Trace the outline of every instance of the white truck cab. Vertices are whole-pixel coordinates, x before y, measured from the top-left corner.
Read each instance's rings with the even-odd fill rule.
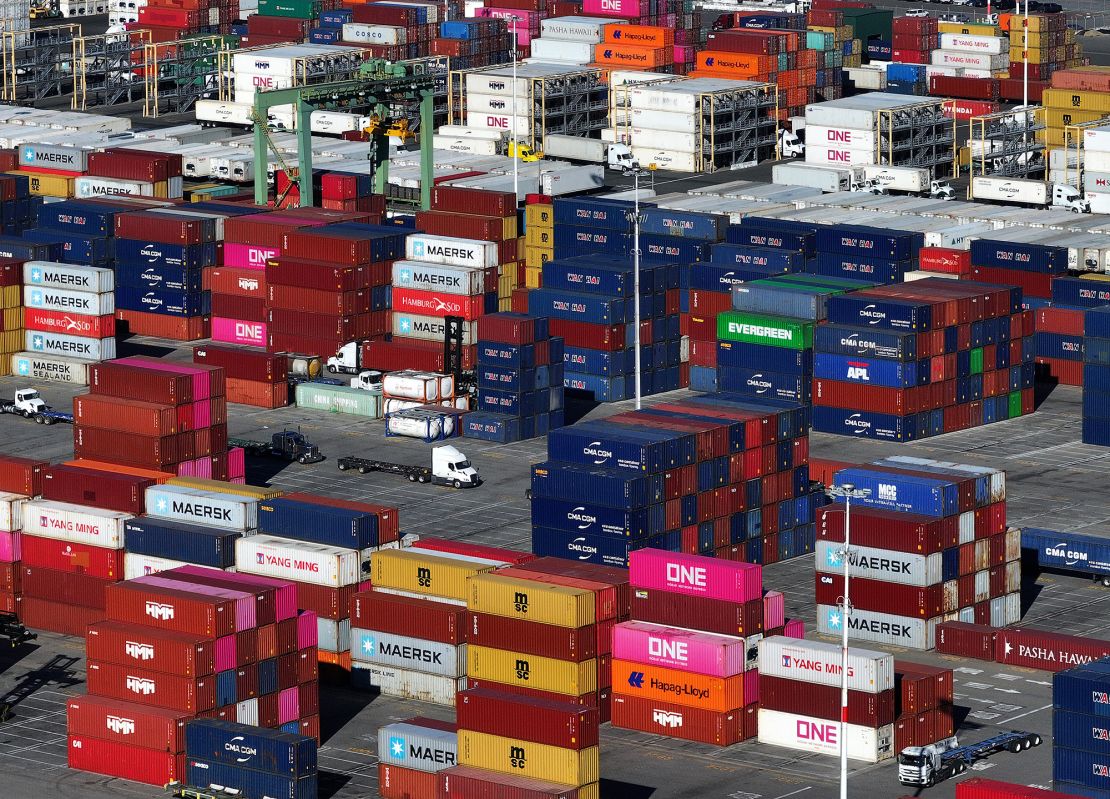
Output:
[[[383,373],[376,370],[364,370],[350,380],[351,387],[373,392],[381,393],[383,389]]]
[[[781,128],[779,132],[779,154],[781,158],[792,158],[805,156],[805,146],[804,139],[799,137],[796,133],[790,131],[785,128]]]
[[[16,411],[25,416],[29,416],[46,411],[48,407],[37,390],[31,389],[22,389],[16,391],[14,397],[14,404]]]
[[[629,145],[621,143],[612,143],[607,148],[607,166],[612,169],[616,169],[620,170],[637,167]]]
[[[465,455],[453,445],[443,445],[432,448],[432,470],[433,482],[440,484],[448,484],[457,488],[467,486],[476,486],[481,482],[477,470]]]
[[[1051,206],[1070,210],[1076,213],[1090,213],[1090,203],[1076,187],[1065,184],[1055,183],[1052,186]]]

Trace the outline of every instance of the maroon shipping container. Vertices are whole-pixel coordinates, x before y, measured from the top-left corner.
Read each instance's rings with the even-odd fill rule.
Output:
[[[108,580],[84,574],[69,573],[33,566],[22,565],[21,570],[21,584],[24,597],[34,598],[103,611],[105,607],[105,590],[108,585],[114,584],[116,580]]]
[[[413,548],[449,553],[470,557],[494,560],[518,566],[536,559],[534,554],[499,547],[476,544],[463,541],[430,537],[422,537],[412,544]]]
[[[211,312],[214,317],[239,320],[250,322],[264,322],[266,318],[266,302],[264,297],[247,297],[216,293],[211,294]]]
[[[293,231],[285,234],[281,247],[283,256],[296,259],[318,259],[328,263],[357,266],[356,265],[372,263],[372,239],[354,234],[332,232],[325,227],[311,230]]]
[[[142,150],[110,148],[101,152],[89,152],[86,172],[91,175],[136,181],[153,182],[165,181],[172,177],[180,177],[182,173],[182,158],[180,154],[155,152]]]
[[[612,720],[613,726],[719,746],[729,746],[753,736],[755,731],[748,732],[745,722],[745,709],[737,709],[724,712],[718,712],[661,702],[619,694],[612,696]]]
[[[475,689],[457,693],[456,697],[457,729],[467,730],[568,749],[580,750],[599,744],[599,722],[597,708],[506,694],[494,690]]]
[[[933,554],[959,544],[958,517],[937,518],[877,509],[856,507],[852,513],[852,542],[860,546],[874,547],[915,554]],[[816,532],[817,538],[840,542],[844,541],[844,514],[842,505],[834,504],[817,509]]]
[[[19,594],[21,589],[22,567],[20,563],[4,562],[0,564],[0,593],[9,594]]]
[[[467,612],[466,642],[472,644],[562,660],[581,662],[597,656],[597,631],[595,625],[572,629],[480,613]]]
[[[378,340],[362,342],[362,362],[364,367],[387,371],[395,371],[410,369],[438,372],[444,372],[443,347],[441,343],[412,339],[395,338],[390,342]],[[477,345],[469,345],[462,348],[463,369],[473,369],[477,362]]]
[[[177,568],[163,572],[160,576],[182,582],[253,594],[256,625],[274,625],[276,616],[275,588],[260,585],[240,580],[236,576],[217,569],[208,569],[200,572],[201,566],[193,569]]]
[[[373,267],[365,265],[343,265],[314,260],[309,260],[281,257],[267,261],[265,275],[267,284],[309,288],[325,291],[355,291],[373,285],[370,278]]]
[[[763,632],[763,605],[762,598],[743,603],[670,593],[662,591],[634,588],[632,592],[631,617],[635,620],[681,627],[695,627],[703,631],[735,636],[747,636]]]
[[[23,566],[34,566],[71,574],[86,574],[103,579],[118,580],[122,579],[124,572],[124,550],[114,550],[88,544],[78,543],[29,535],[24,533],[21,537],[21,562]]]
[[[296,215],[289,211],[282,210],[263,213],[237,216],[226,219],[224,225],[224,242],[249,244],[261,248],[280,249],[285,233],[301,227],[310,227],[326,223],[325,220],[313,220],[308,214]],[[295,209],[299,211],[307,209]]]
[[[214,636],[231,635],[235,630],[235,600],[192,593],[182,590],[157,587],[133,582],[124,582],[109,586],[106,595],[108,614],[110,618],[124,622],[183,632]]]
[[[176,405],[193,401],[192,382],[190,376],[144,369],[137,365],[109,362],[89,365],[90,392],[94,394],[141,400],[146,402]]]
[[[759,703],[762,708],[794,714],[802,714],[839,722],[841,718],[841,690],[839,686],[815,684],[761,674],[759,678]],[[893,723],[896,717],[895,706],[895,689],[890,689],[877,693],[848,691],[848,723],[874,728]]]
[[[1025,97],[1025,82],[1023,77],[1012,77],[999,80],[999,99],[1019,102],[1023,101]],[[1043,91],[1051,86],[1048,81],[1033,80],[1032,72],[1028,84],[1028,100],[1032,103],[1041,103],[1043,98]],[[1018,64],[1019,68],[1024,65]],[[1030,66],[1035,68],[1035,64]]]
[[[372,323],[370,314],[346,315],[308,313],[270,307],[266,315],[271,334],[281,334],[305,336],[312,338],[327,339],[335,338],[345,341],[355,340],[370,335]]]
[[[67,738],[67,763],[70,769],[110,775],[119,778],[162,787],[174,781],[183,781],[186,777],[185,756],[87,736],[69,734]]]
[[[525,568],[508,567],[497,571],[498,575],[547,584],[560,586],[589,591],[595,595],[595,620],[599,623],[616,618],[617,604],[617,593],[615,587],[594,581],[583,580],[579,578],[534,572]]]
[[[1002,782],[978,777],[973,777],[964,780],[956,785],[956,799],[1078,799],[1074,794],[1064,793],[1022,785]]]
[[[58,465],[45,470],[43,484],[43,497],[48,500],[91,506],[138,515],[145,513],[145,489],[157,483],[152,478],[83,468],[74,466]]]
[[[115,221],[115,237],[148,240],[154,242],[189,245],[215,240],[215,220],[201,218],[184,214],[175,214],[167,212],[155,212],[141,211],[117,215]]]
[[[496,216],[463,214],[445,211],[432,210],[416,212],[416,229],[432,235],[436,235],[486,241],[501,241],[505,239],[505,218]]]
[[[319,665],[317,647],[311,648],[294,653],[297,664],[297,678],[299,684],[304,684],[318,680],[319,676]]]
[[[932,75],[929,82],[929,95],[936,97],[951,97],[968,99],[991,100],[999,100],[999,80],[991,78],[975,78],[939,75]]]
[[[335,588],[304,583],[296,581],[298,604],[299,609],[313,611],[320,617],[333,620],[340,620],[348,617],[351,602],[358,590],[357,585]]]
[[[378,792],[383,799],[421,799],[425,797],[436,799],[437,773],[401,767],[386,763],[378,762],[378,779],[379,783]]]
[[[72,736],[87,736],[141,748],[174,754],[183,752],[185,748],[185,723],[193,717],[187,712],[150,707],[95,695],[82,695],[71,698],[67,703],[67,733]]]
[[[205,267],[202,271],[202,289],[229,295],[249,297],[264,297],[267,286],[266,276],[264,271],[257,269],[226,267]]]
[[[289,403],[289,388],[285,382],[268,382],[241,380],[227,377],[226,384],[227,398],[229,402],[266,408],[286,407]]]
[[[49,466],[49,462],[32,459],[12,456],[0,456],[0,491],[26,495],[31,497],[40,496],[42,489],[42,482],[44,470]]]
[[[166,466],[196,458],[193,432],[188,432],[162,437],[153,437],[134,434],[122,435],[117,431],[85,426],[75,426],[73,431],[75,457],[99,460],[158,470]]]
[[[436,799],[579,799],[580,788],[510,774],[493,772],[468,766],[456,766],[435,773],[436,781]],[[587,796],[593,796],[597,792],[587,791]],[[413,799],[418,795],[413,793]]]
[[[1074,667],[1110,655],[1110,642],[1088,638],[1025,628],[1003,628],[996,631],[994,656],[995,662],[1055,672]]]
[[[482,316],[478,321],[478,339],[483,341],[516,345],[530,344],[535,342],[535,318],[500,313]]]
[[[125,665],[89,660],[87,666],[87,684],[90,693],[142,704],[195,713],[216,708],[216,678],[211,675],[200,677],[183,677]]]
[[[512,193],[490,191],[479,189],[438,185],[432,188],[431,199],[432,210],[453,212],[463,214],[478,214],[487,216],[506,217],[516,212],[518,198]]]
[[[943,613],[944,586],[938,583],[927,587],[912,586],[877,580],[856,577],[851,580],[851,603],[862,610],[881,612],[906,617],[933,618]],[[835,605],[843,594],[843,574],[817,572],[815,576],[816,600],[818,604]]]
[[[611,585],[617,589],[617,599],[618,605],[617,620],[625,620],[630,617],[631,607],[631,592],[628,570],[609,566],[571,561],[554,557],[540,557],[519,566],[523,569],[531,572],[570,576]]]
[[[350,603],[351,627],[369,629],[400,636],[419,638],[454,645],[466,642],[468,615],[465,608],[445,603],[371,591],[356,592]]]
[[[935,649],[939,653],[990,661],[995,661],[995,640],[998,630],[987,626],[961,622],[944,622],[937,625],[935,635]]]
[[[193,348],[193,363],[223,368],[226,379],[234,379],[284,384],[287,377],[288,367],[288,358],[283,354],[274,354],[227,345],[207,344]]]
[[[318,290],[299,287],[270,284],[267,290],[268,302],[271,306],[292,310],[323,314],[350,315],[369,312],[371,308],[371,292],[367,289],[343,292]]]
[[[110,620],[90,625],[87,636],[87,657],[92,660],[135,666],[179,676],[194,677],[212,674],[215,670],[214,640],[205,636],[148,628]]]
[[[777,55],[782,49],[780,37],[760,35],[761,31],[732,30],[708,32],[706,48],[714,51],[766,55]]]
[[[19,617],[23,624],[30,628],[50,631],[73,636],[85,636],[88,625],[105,619],[105,611],[99,609],[79,606],[24,596],[20,604]]]
[[[172,435],[182,430],[178,411],[179,405],[133,400],[97,394],[85,394],[74,397],[73,410],[75,424],[145,436],[159,437]]]

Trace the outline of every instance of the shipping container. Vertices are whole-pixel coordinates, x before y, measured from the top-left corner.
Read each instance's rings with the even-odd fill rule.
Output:
[[[762,596],[762,570],[759,565],[719,560],[652,549],[644,549],[629,554],[629,573],[631,585],[638,588],[681,593],[686,595],[744,603]]]
[[[350,633],[350,649],[352,658],[363,663],[421,671],[439,676],[458,678],[466,675],[467,644],[452,645],[413,637],[395,635],[374,630],[351,628]]]
[[[578,662],[564,661],[507,650],[494,649],[470,643],[467,648],[467,676],[475,679],[486,680],[511,686],[519,686],[571,696],[576,696],[597,690],[597,662],[593,660]]]
[[[570,628],[583,627],[595,623],[595,598],[591,592],[557,585],[545,585],[495,574],[484,574],[470,578],[467,601],[469,610],[477,612],[533,621],[540,623]]]
[[[371,557],[372,582],[377,587],[389,588],[464,602],[468,596],[467,579],[494,568],[489,562],[454,559],[412,550],[382,550],[373,553]]]
[[[496,649],[517,651],[524,654],[575,662],[587,661],[596,657],[599,651],[598,633],[595,625],[576,629],[564,628],[506,617],[466,612],[464,634],[469,643]]]
[[[367,628],[372,625],[382,632],[405,637],[421,637],[431,641],[455,645],[466,642],[467,615],[464,609],[454,605],[375,591],[358,592],[351,601],[350,616],[353,628]]]
[[[124,541],[124,523],[132,514],[45,500],[31,500],[24,505],[24,532],[32,535],[116,549],[122,548]]]
[[[185,724],[192,717],[186,712],[162,709],[124,702],[112,698],[89,695],[71,697],[66,706],[67,733],[72,736],[90,737],[145,749],[174,754],[183,752],[185,748]]]
[[[461,692],[456,699],[457,724],[459,728],[569,749],[584,749],[598,744],[598,713],[597,708],[514,695],[483,689],[473,689]]]
[[[759,669],[761,674],[803,682],[837,686],[841,684],[842,658],[840,644],[801,640],[779,636],[771,636],[761,639],[759,649]],[[849,690],[858,692],[877,693],[893,689],[895,684],[893,658],[890,654],[853,647],[849,647]]]
[[[458,756],[460,764],[581,787],[599,780],[599,751],[597,747],[576,750],[554,747],[461,729],[458,735]]]
[[[356,550],[297,541],[266,535],[254,535],[236,540],[236,562],[240,570],[268,577],[273,577],[334,588],[357,585],[361,577],[360,556]]]
[[[258,527],[258,501],[253,498],[194,489],[183,486],[160,485],[148,488],[146,492],[146,504],[149,515],[186,523],[195,522],[238,531],[250,530]]]
[[[230,635],[235,632],[235,603],[230,599],[204,595],[183,590],[145,585],[136,580],[109,585],[106,590],[106,606],[109,617],[128,623],[149,626],[182,632],[216,636]]]
[[[32,459],[4,455],[0,457],[0,491],[9,492],[31,497],[35,497],[41,494],[43,473],[48,466],[48,462]]]
[[[384,695],[450,706],[454,705],[457,692],[466,689],[467,680],[432,675],[421,672],[361,663],[352,660],[351,681],[353,686],[363,690],[375,690]]]
[[[1025,628],[1009,628],[998,630],[995,637],[994,660],[1000,663],[1055,672],[1083,665],[1110,655],[1110,642],[1082,637]]]
[[[614,726],[662,735],[667,737],[695,741],[717,746],[729,746],[755,736],[754,723],[748,725],[749,715],[753,723],[757,705],[720,712],[625,695],[617,693],[612,697],[612,722]]]
[[[381,726],[378,730],[377,742],[380,761],[385,764],[432,773],[457,765],[457,739],[454,729],[446,730],[420,724],[418,718],[408,722],[393,723]]]
[[[152,479],[123,474],[115,474],[72,466],[57,465],[47,469],[43,477],[43,499],[57,502],[87,505],[134,515],[141,514],[144,509],[144,490],[155,483]]]
[[[274,536],[305,540],[337,547],[364,549],[379,545],[378,514],[371,509],[360,510],[336,506],[327,499],[322,497],[317,500],[293,499],[286,497],[274,497],[258,503],[258,530]]]
[[[487,769],[467,766],[458,766],[436,773],[436,796],[442,799],[597,799],[597,785],[574,787],[563,784],[543,781],[510,773],[493,772]]]
[[[179,676],[196,677],[212,674],[216,671],[215,642],[199,635],[147,628],[115,621],[105,621],[89,626],[87,638],[87,655],[90,659],[114,664],[135,666]]]
[[[70,769],[103,774],[127,780],[160,786],[185,778],[184,755],[171,753],[89,736],[71,733],[67,737],[67,763]]]
[[[633,590],[631,615],[636,620],[672,626],[685,626],[692,619],[698,619],[699,628],[705,631],[724,635],[745,636],[763,632],[763,604],[761,598],[744,603],[671,593],[663,590],[649,590],[637,588]]]
[[[841,725],[839,721],[830,721],[801,714],[791,714],[767,709],[760,707],[758,728],[760,742],[809,752],[835,756],[840,754],[842,743],[840,739]],[[847,724],[844,732],[848,758],[874,764],[895,756],[893,726],[874,728]]]
[[[932,618],[914,617],[857,608],[848,617],[849,635],[859,640],[870,641],[915,649],[934,649],[935,630],[942,617],[938,615]],[[839,606],[829,605],[818,605],[818,628],[823,634],[832,635],[839,633],[842,618]]]
[[[761,674],[759,680],[759,703],[761,708],[794,714],[800,714],[830,721],[839,721],[841,717],[841,688],[837,686],[808,683]],[[856,691],[848,691],[848,724],[874,728],[892,724],[896,718],[895,689],[875,693]]]
[[[613,630],[613,657],[621,660],[662,666],[667,668],[725,678],[740,674],[745,670],[746,646],[744,639],[636,621],[618,623]]]
[[[276,730],[266,730],[216,719],[197,719],[186,726],[186,749],[191,757],[198,757],[227,766],[243,769],[295,776],[314,774],[317,769],[317,749],[316,742],[302,735],[292,735]]]
[[[186,778],[189,785],[205,788],[213,786],[244,796],[264,796],[273,799],[315,799],[317,795],[317,774],[298,777],[293,777],[237,767],[191,756],[186,759]]]
[[[378,790],[383,799],[409,799],[420,796],[435,796],[437,773],[422,771],[411,768],[405,768],[384,762],[378,762]]]
[[[195,713],[211,710],[216,707],[216,678],[212,675],[197,677],[183,677],[130,666],[89,660],[87,668],[88,690],[94,694],[142,704]]]

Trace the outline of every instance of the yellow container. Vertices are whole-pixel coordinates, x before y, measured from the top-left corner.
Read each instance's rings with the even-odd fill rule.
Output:
[[[1062,147],[1065,143],[1065,136],[1062,128],[1058,128],[1054,129],[1048,129],[1044,131],[1045,137],[1045,142],[1047,146]]]
[[[467,601],[467,610],[574,629],[593,624],[595,620],[596,601],[593,592],[584,589],[536,582],[528,580],[485,573],[470,580]]]
[[[519,237],[517,218],[515,214],[503,218],[503,223],[502,240],[508,240]]]
[[[458,732],[458,748],[457,757],[460,764],[572,786],[588,785],[599,781],[599,747],[595,746],[582,750],[572,750],[471,731]]]
[[[0,332],[0,352],[7,354],[11,354],[25,350],[25,333],[23,329],[19,329]],[[3,358],[0,362],[6,362],[10,368],[10,358]]]
[[[1079,90],[1059,89],[1044,89],[1042,104],[1047,108],[1054,109],[1072,109],[1087,112],[1110,113],[1110,93]]]
[[[577,791],[577,799],[599,799],[599,783],[592,783],[585,786],[580,786]]]
[[[2,315],[3,323],[2,330],[14,330],[18,328],[23,328],[23,307],[11,307],[3,310]]]
[[[377,587],[387,588],[463,602],[467,599],[467,580],[477,574],[492,570],[495,564],[478,561],[441,557],[410,549],[402,550],[382,550],[372,553],[371,560],[372,584]]]
[[[969,24],[950,22],[939,22],[938,27],[939,33],[985,36],[997,36],[1001,34],[996,26],[987,24]]]
[[[1050,107],[1045,110],[1046,126],[1050,129],[1061,129],[1065,126],[1097,121],[1107,115],[1101,112],[1064,109]],[[1058,143],[1063,144],[1062,140]]]
[[[597,687],[597,659],[576,662],[559,660],[469,644],[467,651],[467,675],[474,679],[483,679],[502,684],[556,693],[576,697],[595,691]]]
[[[525,239],[526,246],[552,247],[554,239],[553,236],[553,229],[541,226],[539,227],[529,227],[526,232]]]
[[[510,298],[503,299],[499,298],[498,301],[498,312],[512,312],[512,299]]]
[[[527,268],[540,268],[548,261],[553,259],[553,247],[549,245],[547,246],[540,246],[530,245],[525,247],[525,263]]]
[[[194,477],[173,477],[165,482],[169,485],[174,485],[252,498],[260,501],[280,497],[284,492],[280,489],[251,486],[204,478]]]
[[[29,177],[29,190],[32,195],[66,198],[71,198],[74,193],[75,178],[48,174],[43,174],[27,171],[9,173]]]
[[[20,285],[3,287],[0,291],[0,308],[7,310],[22,309],[23,289]]]
[[[542,287],[542,267],[538,266],[532,266],[530,262],[526,268],[525,273],[525,287],[530,289]]]
[[[538,226],[543,226],[549,229],[553,228],[553,206],[548,204],[532,204],[526,206],[525,213],[525,218],[526,230]]]
[[[498,282],[498,299],[510,299],[512,292],[516,287],[516,278],[515,274],[507,274],[499,277]]]
[[[1059,60],[1054,49],[1043,50],[1031,49],[1028,52],[1028,58],[1030,65],[1038,65],[1044,63],[1050,63]],[[1025,60],[1024,51],[1019,47],[1011,47],[1010,52],[1010,63],[1021,63]]]

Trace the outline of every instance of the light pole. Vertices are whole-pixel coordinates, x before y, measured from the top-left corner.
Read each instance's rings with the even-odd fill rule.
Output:
[[[639,242],[641,218],[639,207],[638,187],[639,177],[642,170],[636,163],[625,171],[626,176],[630,172],[634,179],[634,209],[627,217],[633,224],[634,307],[634,350],[635,368],[634,375],[635,397],[635,406],[637,410],[641,409],[642,398],[641,387],[641,339],[640,290],[640,246]]]
[[[517,124],[516,101],[517,97],[517,26],[518,16],[514,14],[511,19],[512,41],[512,78],[513,86],[511,95],[510,114],[510,134],[512,138],[514,201],[519,207],[519,180],[518,165],[520,157],[519,148],[519,143],[516,130]]]
[[[841,710],[840,729],[840,765],[841,769],[840,792],[840,799],[847,799],[847,747],[846,732],[848,713],[848,617],[851,609],[849,588],[850,544],[850,502],[852,498],[863,499],[871,494],[870,489],[856,489],[853,484],[847,483],[831,487],[826,491],[830,496],[845,499],[845,525],[844,546],[838,554],[843,562],[844,593],[842,598],[840,623],[842,638]]]
[[[1029,14],[1029,0],[1025,0],[1023,24],[1023,105],[1026,109],[1029,104],[1029,56],[1028,52],[1029,42],[1028,32]]]

